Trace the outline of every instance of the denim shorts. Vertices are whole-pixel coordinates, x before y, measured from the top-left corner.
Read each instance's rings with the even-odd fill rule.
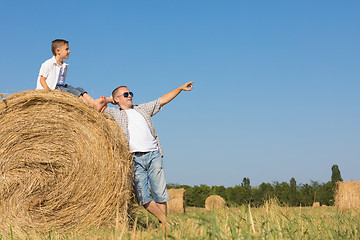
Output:
[[[66,84],[58,84],[57,86],[56,84],[56,89],[59,89],[61,91],[65,91],[69,93],[73,94],[79,97],[80,96],[81,96],[85,93],[87,92],[82,88],[78,87],[76,88],[70,85]]]
[[[136,195],[140,205],[143,205],[150,202],[154,199],[155,202],[160,203],[166,202],[170,200],[167,190],[162,158],[161,154],[157,149],[157,151],[142,153],[135,153],[133,158],[134,174],[134,186]],[[152,192],[154,198],[151,197],[150,187]]]

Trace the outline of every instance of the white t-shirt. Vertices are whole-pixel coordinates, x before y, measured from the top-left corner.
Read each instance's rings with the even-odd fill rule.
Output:
[[[128,109],[130,110],[125,110],[128,118],[129,145],[130,147],[131,152],[148,152],[158,150],[157,142],[151,133],[147,123],[143,116],[135,110],[133,109]]]
[[[46,82],[49,88],[53,90],[54,90],[59,79],[60,70],[61,66],[58,65],[56,61],[55,56],[54,56],[50,59],[49,59],[42,64],[39,73],[37,81],[37,85],[36,89],[44,89],[41,84],[40,81],[40,76],[42,76],[46,78]],[[67,63],[63,62],[62,68],[63,67],[64,68],[63,72],[64,80],[64,82],[66,77],[67,71]]]
[[[65,72],[64,74],[66,66],[66,65],[63,64],[60,68],[58,82],[57,80],[57,84],[63,84],[61,85],[65,84]]]

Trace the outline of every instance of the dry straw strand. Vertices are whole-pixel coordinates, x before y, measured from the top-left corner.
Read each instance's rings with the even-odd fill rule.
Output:
[[[100,114],[77,97],[67,93],[56,91],[49,92],[37,90],[31,90],[10,95],[0,101],[0,231],[9,230],[10,224],[15,232],[22,228],[30,228],[39,231],[54,230],[63,231],[81,229],[89,225],[98,226],[112,222],[119,221],[126,224],[129,199],[131,195],[131,158],[126,141],[119,127],[108,115]]]

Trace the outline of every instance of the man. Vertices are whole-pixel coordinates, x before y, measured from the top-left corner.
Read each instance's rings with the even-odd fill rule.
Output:
[[[151,117],[158,113],[163,106],[171,101],[182,91],[191,91],[193,86],[193,80],[177,88],[154,101],[138,105],[133,105],[133,93],[125,86],[121,86],[115,89],[110,97],[106,98],[107,103],[112,103],[118,105],[120,109],[112,108],[106,108],[105,112],[113,116],[121,128],[129,144],[131,153],[133,153],[134,185],[136,195],[140,205],[141,205],[158,219],[160,224],[167,226],[171,224],[167,219],[167,203],[170,199],[167,191],[165,178],[162,161],[163,154],[158,136],[152,122]],[[150,188],[153,194],[154,199],[151,197]]]

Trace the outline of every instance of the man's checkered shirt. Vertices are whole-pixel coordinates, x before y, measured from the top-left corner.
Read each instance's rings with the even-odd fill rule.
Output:
[[[160,103],[160,98],[157,99],[157,100],[150,102],[138,105],[133,105],[133,109],[140,113],[143,116],[147,123],[149,127],[150,131],[152,135],[155,139],[157,143],[159,150],[163,157],[163,154],[159,139],[155,129],[152,121],[151,118],[153,116],[160,111],[161,108]],[[108,113],[108,114],[112,115],[115,120],[120,126],[129,144],[128,120],[128,118],[126,113],[124,109],[118,108],[108,108],[110,107],[106,108],[104,112]]]

